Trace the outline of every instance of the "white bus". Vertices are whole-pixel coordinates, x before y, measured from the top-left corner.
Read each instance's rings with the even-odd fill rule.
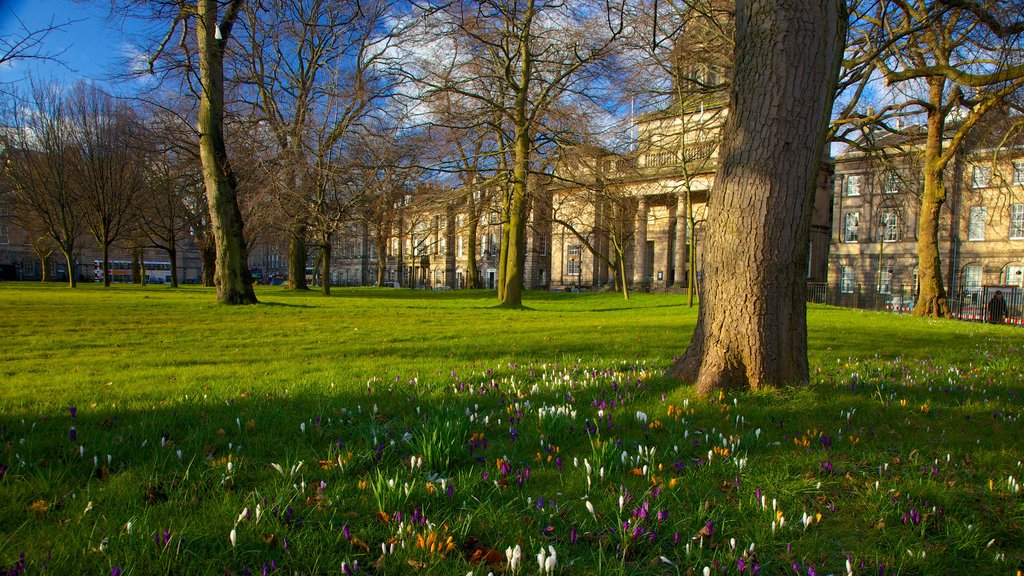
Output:
[[[170,262],[147,262],[143,263],[147,283],[156,284],[170,283],[171,269]],[[109,271],[112,283],[131,283],[133,262],[129,260],[110,260],[109,265]],[[102,260],[94,260],[94,276],[97,283],[103,283]]]

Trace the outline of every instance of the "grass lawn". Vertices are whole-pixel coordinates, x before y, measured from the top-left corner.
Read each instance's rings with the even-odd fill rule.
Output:
[[[819,307],[809,311],[812,383],[810,387],[704,398],[660,376],[688,341],[697,315],[680,296],[527,293],[528,311],[498,310],[493,292],[336,289],[331,298],[267,288],[257,291],[263,305],[241,308],[216,306],[212,292],[201,288],[56,286],[2,283],[0,301],[0,573],[31,574],[538,574],[538,553],[555,574],[1019,574],[1024,566],[1024,469],[1021,443],[1024,406],[1024,330]]]

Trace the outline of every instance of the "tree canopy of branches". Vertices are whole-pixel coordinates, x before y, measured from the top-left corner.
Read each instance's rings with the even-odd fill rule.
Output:
[[[273,149],[263,163],[266,170],[265,180],[274,184],[276,203],[290,225],[289,278],[290,287],[304,290],[307,236],[311,231],[320,250],[319,260],[326,271],[330,269],[332,235],[342,225],[348,199],[339,193],[353,189],[338,185],[339,160],[354,131],[361,129],[366,116],[379,110],[392,85],[386,78],[384,54],[390,41],[383,24],[390,5],[382,0],[364,0],[357,2],[334,2],[326,0],[274,0],[246,7],[243,44],[244,92],[254,113],[251,120],[259,123],[269,134]],[[329,273],[321,283],[323,293],[330,293]]]

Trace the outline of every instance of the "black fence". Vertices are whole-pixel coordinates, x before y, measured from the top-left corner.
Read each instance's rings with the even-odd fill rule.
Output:
[[[895,313],[908,314],[912,311],[917,299],[915,287],[911,285],[893,286],[887,291],[879,291],[875,285],[868,286],[856,285],[842,287],[825,283],[807,283],[807,302],[867,310],[891,311]],[[1015,286],[985,286],[976,290],[962,291],[949,296],[950,309],[953,316],[959,320],[978,322],[990,322],[991,312],[997,312],[995,320],[1012,325],[1024,326],[1024,294],[1020,288]],[[1003,304],[991,304],[996,297],[997,292],[1001,293]],[[998,312],[1003,311],[1000,319]]]

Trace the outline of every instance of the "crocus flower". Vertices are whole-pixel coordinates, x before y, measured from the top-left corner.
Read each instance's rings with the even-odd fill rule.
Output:
[[[73,405],[68,408],[70,415],[71,419],[73,420],[76,418],[77,410],[76,406]],[[120,568],[119,566],[114,568],[117,570],[119,574],[120,572]]]

